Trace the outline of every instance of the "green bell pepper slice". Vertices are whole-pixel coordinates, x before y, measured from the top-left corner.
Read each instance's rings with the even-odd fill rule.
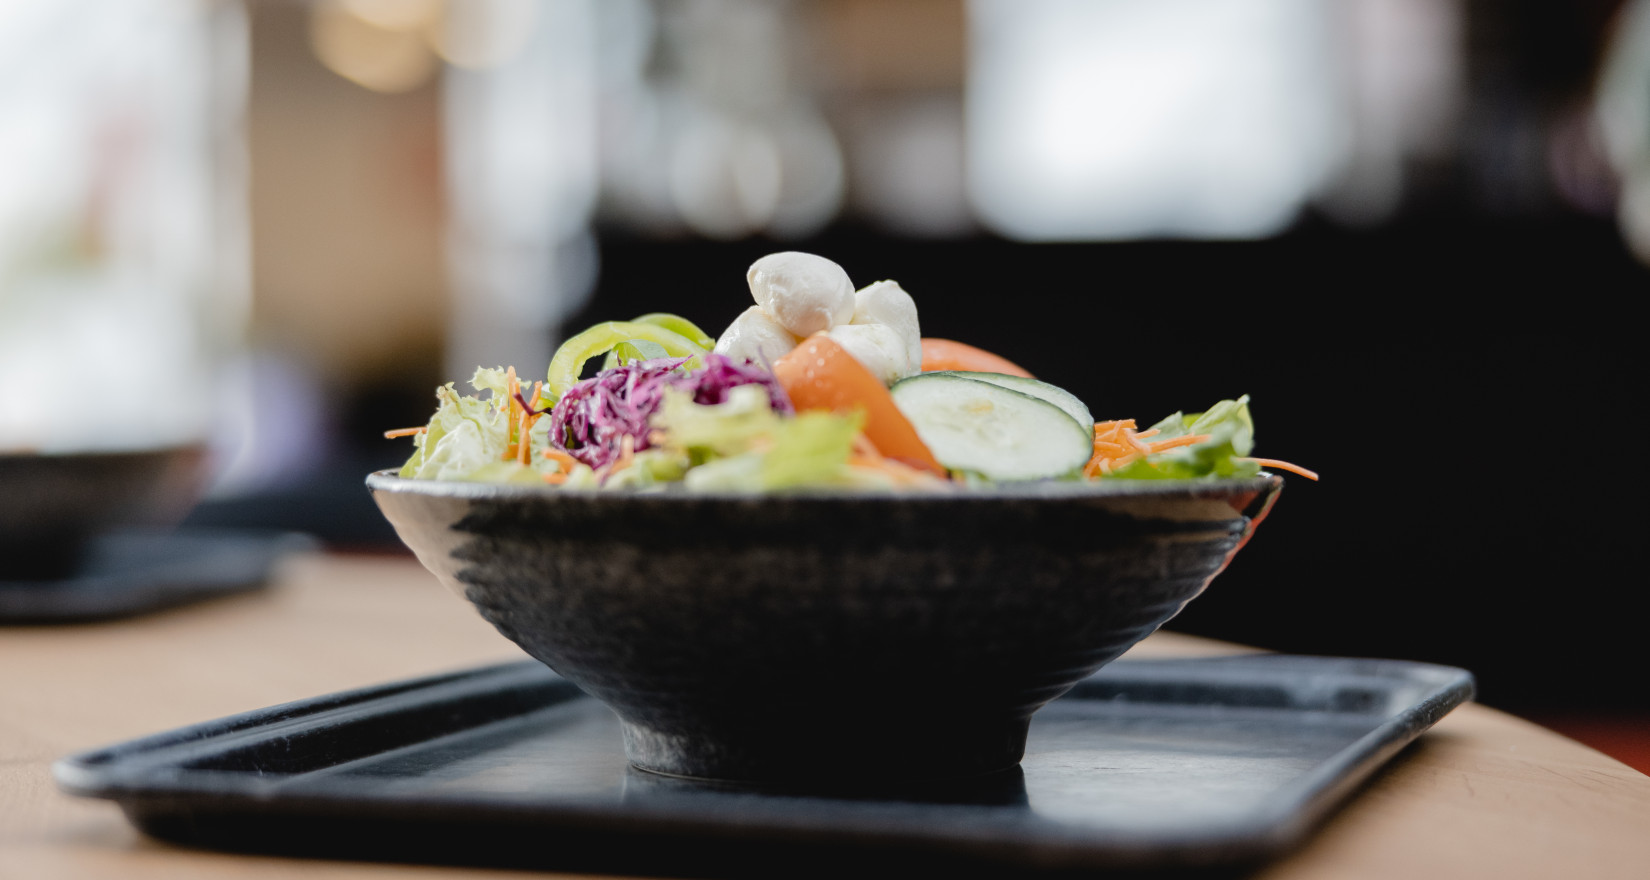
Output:
[[[695,324],[680,316],[669,313],[657,312],[643,315],[633,319],[635,323],[652,324],[672,331],[692,341],[707,351],[715,346],[716,341]]]
[[[578,380],[585,363],[591,358],[603,355],[617,346],[632,340],[641,340],[658,344],[670,357],[695,357],[706,352],[708,348],[679,333],[656,324],[636,322],[604,322],[579,333],[562,344],[549,364],[543,397],[551,402],[558,401]]]

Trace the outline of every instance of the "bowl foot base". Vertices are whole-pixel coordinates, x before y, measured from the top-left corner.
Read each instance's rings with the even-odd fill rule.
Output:
[[[735,782],[858,785],[862,783],[962,778],[986,775],[1015,767],[1023,756],[1030,717],[881,719],[859,718],[849,724],[837,719],[811,719],[782,724],[762,723],[733,726],[671,728],[621,719],[626,756],[636,768],[668,776]]]

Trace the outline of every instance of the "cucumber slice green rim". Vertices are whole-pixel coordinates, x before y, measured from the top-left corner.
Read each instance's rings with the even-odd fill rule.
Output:
[[[1092,455],[1092,426],[1083,426],[1061,407],[1041,398],[961,373],[932,372],[901,380],[892,387],[893,399],[941,464],[952,470],[976,473],[994,481],[1008,482],[1067,478],[1077,475]]]
[[[1055,385],[1036,379],[994,372],[956,371],[935,371],[935,375],[949,375],[993,384],[1041,399],[1062,409],[1088,431],[1093,431],[1094,420],[1087,406],[1075,395]]]

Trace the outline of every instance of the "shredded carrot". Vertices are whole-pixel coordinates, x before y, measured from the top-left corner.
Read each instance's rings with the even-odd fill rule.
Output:
[[[545,482],[552,485],[559,485],[565,483],[569,475],[565,472],[559,471],[554,473],[546,474],[543,477]]]
[[[1189,435],[1144,442],[1148,438],[1158,435],[1160,431],[1154,428],[1143,431],[1136,430],[1136,422],[1130,419],[1095,423],[1093,430],[1094,437],[1092,457],[1083,469],[1084,476],[1091,479],[1109,475],[1119,469],[1142,459],[1152,466],[1149,456],[1171,449],[1194,444],[1207,439],[1208,435]]]
[[[542,453],[543,457],[549,459],[556,461],[560,466],[560,472],[564,474],[571,471],[577,462],[571,455],[563,451],[550,448],[546,448]]]
[[[529,415],[525,410],[519,415],[518,430],[518,447],[517,462],[522,465],[528,465],[530,451],[529,434]]]
[[[1135,421],[1130,419],[1095,423],[1093,430],[1093,454],[1083,470],[1085,476],[1091,478],[1108,475],[1126,459],[1130,461],[1140,457],[1139,445],[1133,438]]]
[[[536,405],[539,400],[543,385],[543,380],[535,381],[532,391],[532,399]],[[549,412],[546,410],[541,410],[532,414],[529,427],[539,419]]]
[[[525,465],[531,458],[531,443],[530,432],[538,420],[549,411],[535,411],[523,401],[522,384],[513,367],[506,367],[506,407],[512,430],[510,435],[513,439],[507,443],[503,456],[504,460],[514,460]],[[531,394],[532,400],[537,401],[544,385],[542,380],[534,383]]]
[[[407,428],[385,431],[383,436],[387,439],[392,439],[424,433],[427,431],[427,426]]]
[[[1285,461],[1275,459],[1250,457],[1243,460],[1255,462],[1263,467],[1271,467],[1291,472],[1314,481],[1319,480],[1319,475],[1313,471]]]
[[[1157,429],[1136,432],[1134,420],[1119,420],[1095,423],[1093,430],[1093,455],[1081,472],[1090,480],[1108,475],[1140,459],[1151,465],[1149,456],[1173,449],[1192,445],[1208,439],[1208,434],[1186,435],[1147,442],[1142,442],[1160,433]],[[1285,470],[1313,480],[1319,480],[1318,474],[1305,468],[1277,459],[1248,457],[1241,460],[1256,462],[1261,466]]]
[[[1209,435],[1202,434],[1198,435],[1188,435],[1156,441],[1149,445],[1149,452],[1153,454],[1175,448],[1192,445],[1207,440]]]
[[[522,437],[513,430],[518,426],[516,395],[519,386],[516,376],[514,365],[506,367],[506,375],[505,404],[509,426],[511,430],[507,433],[507,444],[503,456],[503,460],[519,460]],[[513,435],[516,439],[512,440]]]

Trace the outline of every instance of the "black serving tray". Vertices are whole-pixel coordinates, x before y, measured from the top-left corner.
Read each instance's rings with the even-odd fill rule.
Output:
[[[1280,854],[1296,844],[1365,778],[1474,691],[1473,677],[1464,670],[1409,662],[1277,655],[1247,655],[1209,659],[1115,662],[1036,714],[1021,767],[987,777],[859,790],[785,790],[660,776],[628,767],[612,713],[536,662],[509,664],[332,695],[227,718],[63,759],[55,765],[56,780],[69,792],[116,801],[139,828],[156,837],[187,845],[263,853],[673,875],[794,875],[860,869],[993,863],[1005,870],[1240,867]]]
[[[138,615],[215,598],[264,588],[274,564],[285,554],[317,548],[317,543],[305,535],[276,531],[189,528],[166,531],[118,529],[92,538],[64,578],[19,580],[0,578],[0,624],[72,623]]]

